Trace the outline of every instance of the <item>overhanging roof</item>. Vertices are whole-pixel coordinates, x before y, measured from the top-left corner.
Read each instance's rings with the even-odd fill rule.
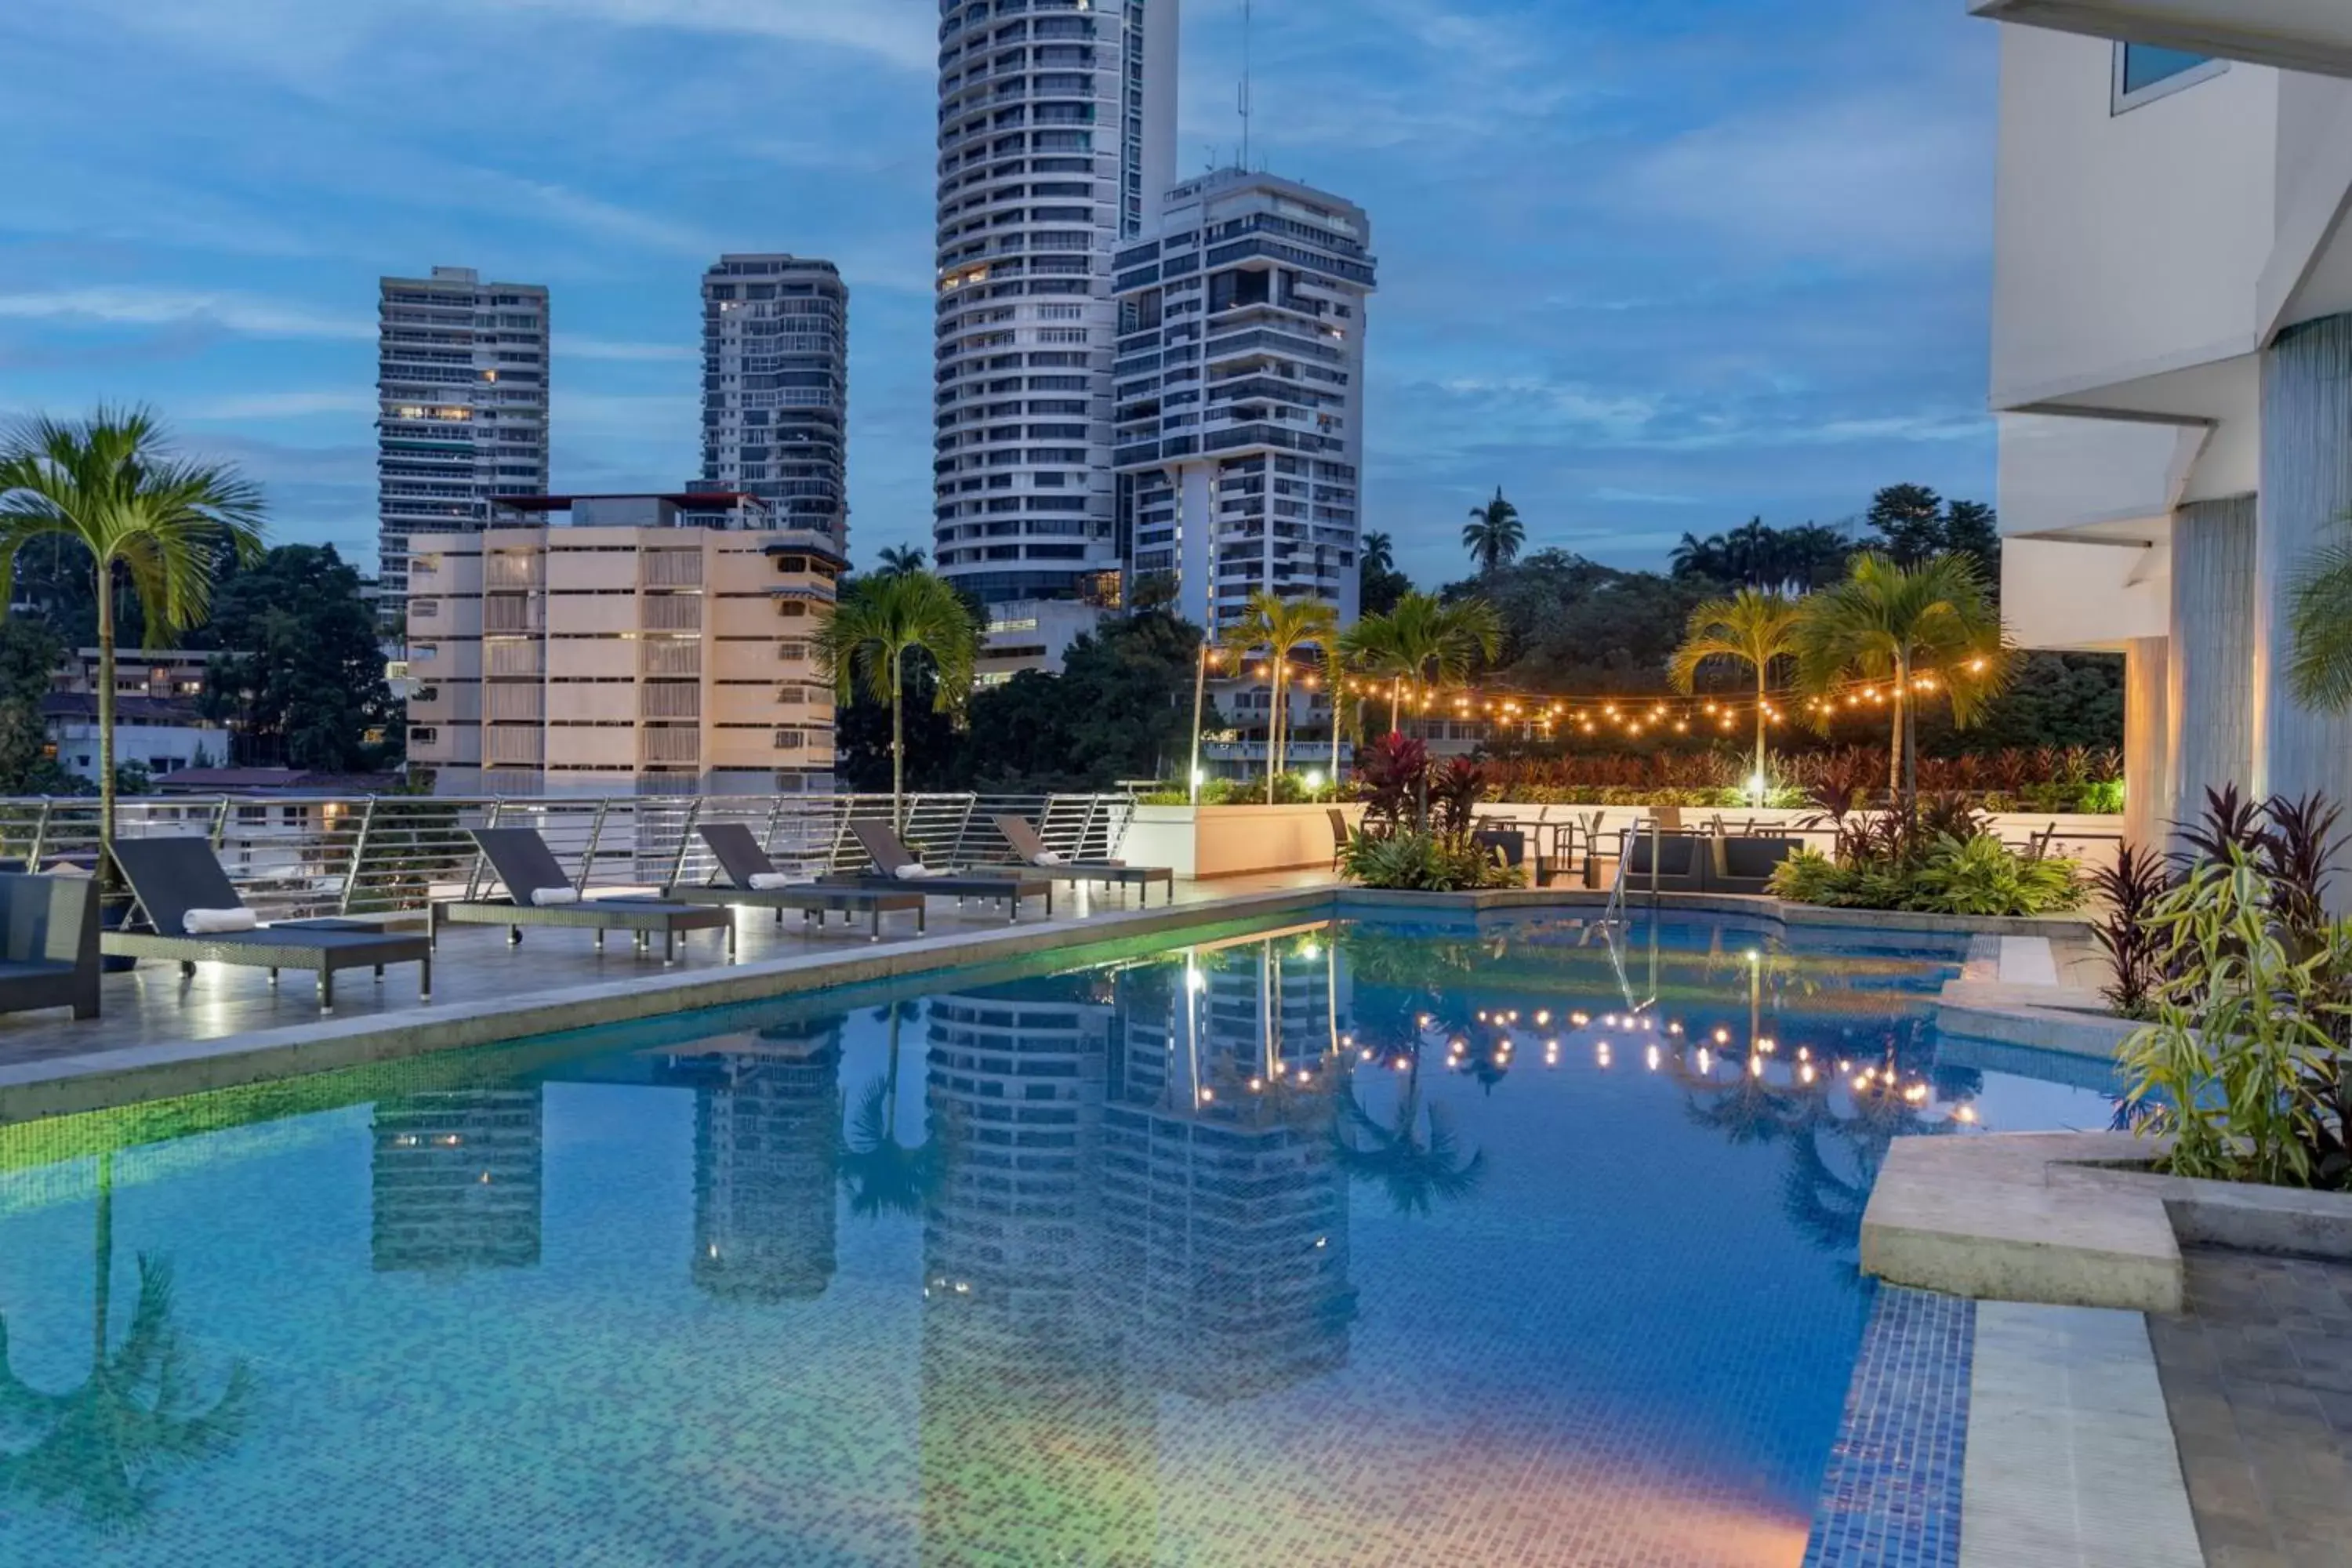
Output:
[[[1994,20],[2179,49],[2304,72],[2352,77],[2352,6],[2342,0],[1969,0],[1970,12]]]

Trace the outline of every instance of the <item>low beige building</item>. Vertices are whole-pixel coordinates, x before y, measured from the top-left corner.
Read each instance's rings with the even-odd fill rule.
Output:
[[[432,772],[438,795],[748,794],[829,791],[833,786],[835,700],[814,664],[812,639],[845,564],[822,535],[772,528],[766,505],[750,495],[688,494],[524,498],[505,502],[485,532],[434,539],[413,558],[408,610],[410,764]]]

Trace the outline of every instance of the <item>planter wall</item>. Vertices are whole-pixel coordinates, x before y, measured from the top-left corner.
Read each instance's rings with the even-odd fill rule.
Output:
[[[1329,868],[1335,849],[1328,805],[1138,806],[1129,825],[1120,855],[1132,865],[1168,867],[1180,879],[1207,880],[1263,873]],[[1360,821],[1363,807],[1358,804],[1339,806],[1352,825]]]

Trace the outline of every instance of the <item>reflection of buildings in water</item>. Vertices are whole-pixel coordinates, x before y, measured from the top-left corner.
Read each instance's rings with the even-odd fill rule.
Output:
[[[1118,1364],[1116,1319],[1103,1292],[1098,1171],[1113,1011],[1100,976],[1031,980],[932,999],[927,1088],[934,1123],[953,1152],[926,1220],[920,1446],[923,1563],[1150,1563],[1156,1537],[1156,1429],[1150,1393]]]
[[[533,1267],[541,1258],[543,1121],[543,1092],[536,1086],[425,1092],[385,1099],[374,1104],[372,1125],[373,1267],[379,1271],[431,1270]]]
[[[1330,1125],[1336,1038],[1348,1028],[1344,966],[1328,943],[1284,936],[1188,955],[1186,963],[1122,975],[1117,1100],[1106,1111],[1102,1193],[1108,1276],[1131,1333],[1126,1354],[1156,1386],[1211,1401],[1253,1397],[1343,1366],[1356,1294],[1348,1279],[1347,1183],[1333,1156]]]
[[[835,1184],[841,1114],[839,1019],[828,1019],[712,1042],[700,1051],[671,1058],[663,1076],[695,1089],[695,1222],[691,1273],[697,1287],[719,1297],[769,1304],[822,1297],[835,1272],[837,1216]]]

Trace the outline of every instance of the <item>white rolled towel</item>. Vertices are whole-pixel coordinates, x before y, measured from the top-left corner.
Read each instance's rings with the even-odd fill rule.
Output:
[[[787,874],[780,872],[753,873],[749,879],[749,886],[754,890],[777,890],[793,886],[794,879]]]
[[[950,876],[953,873],[946,868],[935,868],[918,864],[908,864],[897,868],[893,875],[899,879],[914,880]]]
[[[1066,858],[1059,852],[1049,850],[1041,850],[1036,857],[1037,865],[1052,867],[1060,867],[1067,864]]]
[[[566,888],[543,888],[533,890],[530,900],[534,906],[541,908],[572,905],[581,902],[581,896],[578,889]]]
[[[188,909],[183,916],[184,933],[193,935],[228,933],[253,931],[259,925],[257,914],[250,909],[239,907],[226,909]]]

